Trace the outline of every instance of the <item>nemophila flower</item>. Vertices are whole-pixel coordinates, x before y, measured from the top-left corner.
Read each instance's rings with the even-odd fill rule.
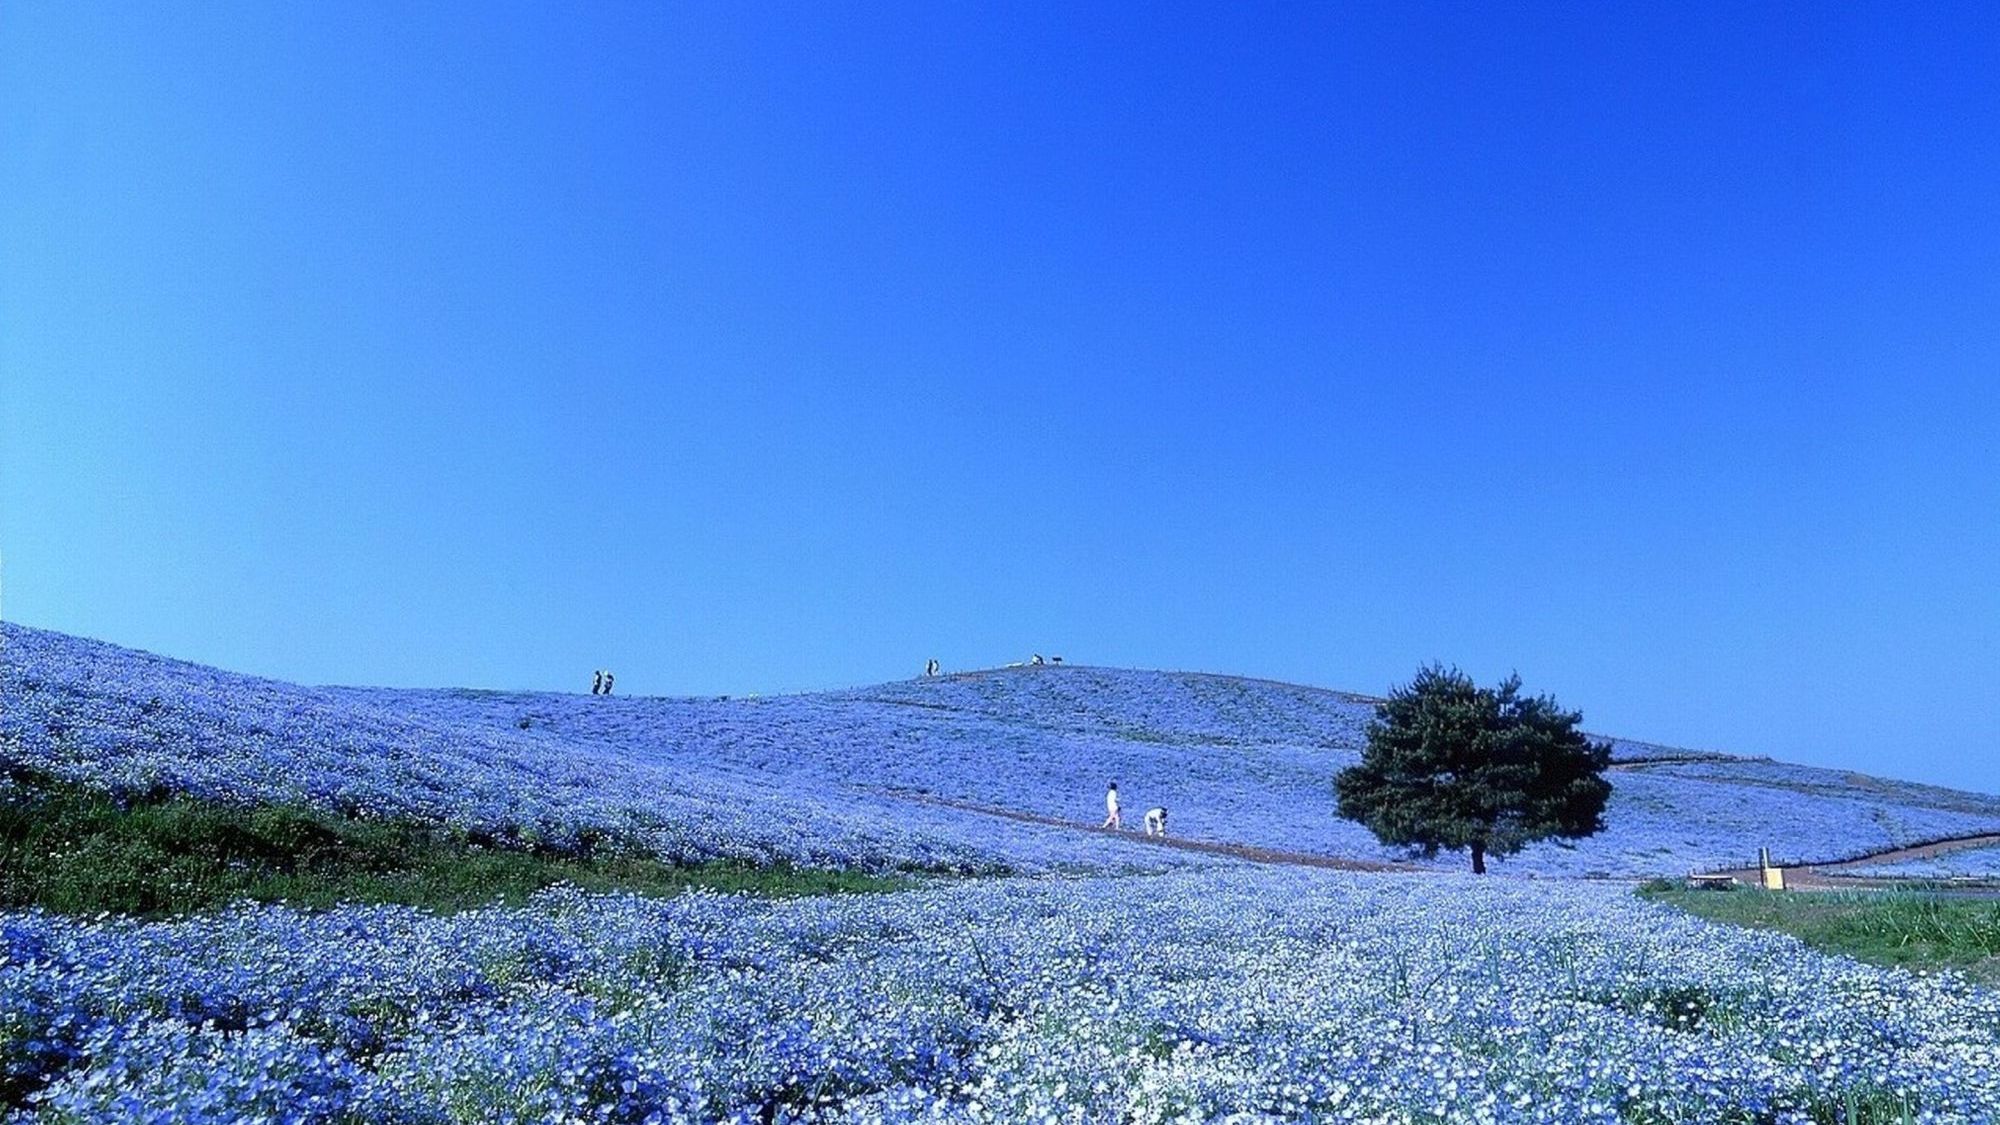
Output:
[[[1323,1121],[1670,1122],[1832,1120],[1852,1098],[1938,1123],[2000,1116],[2000,998],[1951,975],[1919,976],[1816,955],[1785,937],[1715,928],[1598,885],[1236,869],[1115,879],[981,881],[883,896],[768,902],[698,892],[668,901],[552,891],[528,906],[437,917],[398,907],[348,907],[312,915],[266,906],[159,924],[5,916],[0,1056],[23,1108],[75,1120],[720,1121]]]
[[[0,625],[0,764],[32,768],[132,796],[171,791],[231,802],[304,800],[356,816],[406,816],[453,826],[500,846],[581,847],[586,840],[610,840],[679,862],[729,859],[828,868],[959,871],[1107,866],[1133,859],[1108,841],[1030,825],[1011,825],[996,838],[989,824],[946,809],[896,802],[871,787],[834,792],[805,770],[778,776],[720,753],[705,763],[687,761],[685,739],[700,728],[675,701],[582,698],[602,705],[601,714],[524,730],[493,712],[494,697],[478,693],[399,693],[307,688],[225,672],[14,625]],[[746,741],[725,721],[713,733],[736,750],[792,735],[782,722]],[[1139,858],[1155,868],[1198,863],[1200,858],[1167,852]],[[575,709],[576,699],[533,696],[526,706]]]
[[[1929,1122],[2000,1120],[2000,1001],[1949,974],[1927,978],[1819,956],[1780,936],[1721,930],[1634,900],[1622,887],[1553,881],[1375,877],[1249,868],[898,800],[884,786],[1065,816],[1096,799],[1107,776],[1173,805],[1178,830],[1299,851],[1382,855],[1358,828],[1332,818],[1331,773],[1351,758],[1368,705],[1334,693],[1206,677],[1069,668],[770,700],[706,701],[298,688],[6,625],[0,637],[0,755],[125,795],[177,790],[224,800],[306,799],[359,816],[420,816],[503,846],[581,847],[610,838],[679,861],[724,857],[863,868],[1148,871],[1125,878],[975,880],[893,895],[775,903],[700,893],[664,901],[552,891],[528,906],[439,917],[400,907],[346,907],[316,914],[253,906],[163,923],[0,914],[0,1090],[20,1120],[1131,1122],[1203,1121],[1788,1122],[1839,1120],[1851,1102]],[[1892,786],[1862,793],[1822,771],[1624,747],[1625,756],[1673,759],[1617,774],[1608,832],[1575,848],[1531,850],[1502,870],[1652,872],[1741,858],[1781,822],[1798,854],[1834,854],[1994,825],[1994,807]]]
[[[900,790],[1071,819],[1089,817],[1109,777],[1121,778],[1131,799],[1173,807],[1176,834],[1307,853],[1399,859],[1337,813],[1330,779],[1355,759],[1372,704],[1341,693],[1222,677],[1068,667],[920,680],[854,691],[758,699],[670,699],[522,693],[308,688],[233,674],[20,626],[0,625],[0,756],[123,793],[180,791],[231,801],[304,799],[360,816],[408,815],[458,827],[478,839],[562,848],[610,838],[678,862],[720,858],[868,869],[1154,870],[1207,863],[1204,857],[898,799]],[[1642,763],[1616,772],[1605,832],[1581,842],[1541,844],[1499,866],[1503,873],[1649,875],[1747,861],[1766,845],[1791,858],[1827,858],[2000,827],[2000,801],[1886,782],[1858,788],[1834,772],[1617,742],[1614,755]]]

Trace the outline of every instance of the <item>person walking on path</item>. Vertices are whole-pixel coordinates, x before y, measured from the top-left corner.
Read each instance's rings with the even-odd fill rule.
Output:
[[[1112,782],[1108,789],[1106,797],[1107,817],[1102,827],[1108,829],[1122,829],[1122,822],[1118,789],[1116,783]]]
[[[1167,811],[1163,805],[1149,809],[1144,816],[1144,826],[1145,834],[1150,837],[1155,836],[1164,837],[1166,833]]]

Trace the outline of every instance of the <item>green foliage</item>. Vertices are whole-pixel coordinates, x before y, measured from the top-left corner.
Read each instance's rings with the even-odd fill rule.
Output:
[[[538,890],[564,882],[584,889],[666,895],[697,886],[773,896],[896,889],[908,881],[850,872],[760,868],[730,862],[681,867],[599,846],[574,854],[489,847],[463,835],[413,820],[356,819],[301,806],[241,806],[162,794],[122,803],[105,793],[43,778],[25,778],[0,786],[0,909],[35,907],[72,914],[110,912],[159,915],[201,910],[245,898],[323,908],[338,902],[402,903],[453,911],[496,901],[519,903]]]
[[[1430,666],[1382,702],[1370,727],[1362,761],[1335,779],[1341,814],[1364,824],[1384,843],[1415,848],[1432,857],[1440,850],[1470,850],[1474,872],[1484,872],[1486,855],[1507,856],[1540,839],[1585,837],[1599,831],[1611,787],[1602,775],[1611,757],[1608,744],[1591,743],[1577,728],[1581,714],[1561,709],[1550,696],[1522,697],[1518,677],[1511,677],[1494,689],[1479,688],[1463,672]]]
[[[2000,980],[2000,900],[1942,896],[1908,891],[1775,892],[1743,887],[1722,891],[1673,887],[1641,890],[1642,897],[1669,904],[1709,920],[1791,934],[1815,948],[1877,964],[1922,969],[1957,968],[1987,980]]]

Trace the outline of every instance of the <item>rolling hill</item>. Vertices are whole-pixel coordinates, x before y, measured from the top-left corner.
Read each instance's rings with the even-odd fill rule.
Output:
[[[246,676],[43,630],[0,625],[0,762],[126,792],[173,791],[234,800],[298,798],[356,814],[421,816],[483,834],[555,845],[613,834],[672,860],[731,858],[859,868],[1117,870],[1211,863],[1214,857],[973,811],[979,808],[1071,822],[1095,821],[1106,781],[1118,780],[1130,807],[1169,806],[1177,835],[1224,844],[1374,862],[1405,859],[1336,814],[1330,777],[1356,757],[1373,701],[1351,693],[1221,675],[1065,666],[996,669],[833,692],[753,698],[660,698],[520,692],[309,687]],[[2000,830],[2000,798],[1761,759],[1614,740],[1614,793],[1603,834],[1574,845],[1541,845],[1496,867],[1506,875],[1637,877],[1739,863],[1766,846],[1789,860],[1832,860],[1937,838]]]
[[[1446,857],[1418,874],[1309,869],[1392,858],[1333,812],[1329,777],[1355,755],[1371,702],[1351,694],[1223,676],[1074,667],[1006,669],[835,692],[753,699],[656,699],[481,691],[317,688],[247,677],[44,630],[0,628],[0,801],[44,811],[49,793],[75,793],[118,816],[193,804],[227,826],[304,813],[352,829],[405,827],[446,862],[646,851],[676,864],[749,859],[757,876],[798,878],[792,867],[1014,873],[1035,877],[878,879],[879,893],[813,893],[801,898],[557,880],[512,903],[485,880],[457,906],[244,895],[144,915],[40,905],[0,912],[0,1121],[31,1121],[768,1123],[1259,1122],[1967,1122],[2000,1120],[2000,996],[1956,972],[1916,973],[1819,953],[1784,935],[1713,925],[1588,874],[1636,875],[1733,860],[1761,844],[1817,858],[2000,826],[2000,799],[1768,761],[1620,742],[1608,831],[1573,848],[1541,848],[1475,878]],[[1206,851],[1088,830],[1112,774],[1135,806],[1163,800]],[[51,851],[15,847],[0,871],[22,872]]]

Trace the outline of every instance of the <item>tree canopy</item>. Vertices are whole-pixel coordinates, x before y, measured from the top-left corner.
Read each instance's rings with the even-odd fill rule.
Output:
[[[1363,761],[1337,775],[1336,788],[1341,815],[1365,824],[1383,843],[1414,848],[1429,858],[1441,850],[1470,850],[1473,870],[1484,874],[1486,857],[1512,855],[1530,843],[1549,838],[1582,838],[1599,831],[1611,787],[1602,775],[1609,762],[1609,744],[1594,743],[1577,729],[1582,714],[1564,710],[1550,696],[1522,696],[1519,676],[1511,676],[1493,689],[1480,688],[1462,671],[1428,665],[1380,704],[1368,729]]]

